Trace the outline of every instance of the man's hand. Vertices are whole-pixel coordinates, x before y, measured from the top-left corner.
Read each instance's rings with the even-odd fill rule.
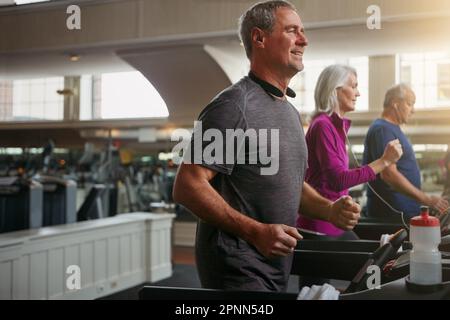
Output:
[[[403,153],[402,147],[399,140],[397,139],[389,142],[386,146],[382,157],[381,158],[384,162],[386,166],[388,166],[392,164],[397,162],[401,157]]]
[[[297,244],[297,241],[303,239],[296,228],[280,224],[261,224],[252,243],[262,255],[268,258],[272,258],[280,256],[286,256],[292,253]]]
[[[438,211],[440,215],[449,208],[449,204],[447,200],[441,197],[435,196],[428,196],[428,200],[425,204],[431,207],[432,207]]]
[[[329,222],[330,222],[339,228],[345,230],[352,230],[357,223],[360,217],[361,207],[355,202],[354,202],[350,196],[344,196],[332,203],[330,207]]]

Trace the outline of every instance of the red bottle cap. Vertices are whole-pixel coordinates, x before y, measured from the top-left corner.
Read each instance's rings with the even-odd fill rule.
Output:
[[[440,220],[435,217],[429,215],[429,211],[428,207],[424,206],[422,206],[420,216],[413,217],[410,221],[411,226],[428,227],[439,227],[440,225]]]

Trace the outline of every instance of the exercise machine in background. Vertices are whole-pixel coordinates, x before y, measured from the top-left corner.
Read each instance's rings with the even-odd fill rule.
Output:
[[[0,179],[0,233],[15,231],[25,229],[42,227],[43,222],[43,186],[36,181],[31,180],[18,177],[4,177]]]

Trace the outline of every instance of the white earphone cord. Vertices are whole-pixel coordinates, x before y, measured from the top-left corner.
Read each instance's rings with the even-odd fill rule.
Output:
[[[404,217],[404,212],[398,210],[394,208],[382,197],[378,194],[370,184],[370,182],[366,182],[367,185],[374,194],[385,204],[394,212],[400,214],[401,216],[403,226],[409,231],[409,227],[407,223],[405,222]],[[344,130],[344,132],[347,143],[348,146],[356,164],[359,168],[361,166],[356,156],[353,151],[347,135]]]

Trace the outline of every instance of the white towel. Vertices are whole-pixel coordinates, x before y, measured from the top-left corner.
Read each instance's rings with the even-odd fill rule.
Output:
[[[338,300],[339,298],[340,292],[337,290],[332,286],[328,284],[325,284],[321,286],[314,285],[310,288],[311,287],[303,287],[299,294],[297,298],[297,300]]]
[[[391,234],[383,234],[380,239],[380,247],[381,247],[388,243],[393,235]],[[401,252],[403,251],[402,247],[401,245],[397,252]]]
[[[382,234],[380,240],[380,247],[381,247],[388,243],[390,239],[391,235],[389,234]]]

